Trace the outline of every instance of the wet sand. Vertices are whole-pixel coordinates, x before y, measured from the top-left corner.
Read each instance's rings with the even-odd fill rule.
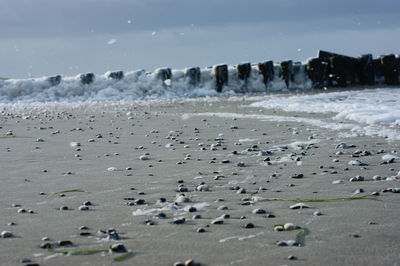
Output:
[[[0,239],[0,265],[27,265],[19,261],[24,258],[40,265],[171,265],[191,259],[203,265],[396,265],[400,259],[399,203],[400,193],[384,192],[388,189],[400,187],[397,175],[400,169],[397,161],[386,163],[382,156],[399,150],[399,142],[389,142],[383,138],[363,136],[348,138],[339,138],[340,131],[333,131],[302,123],[213,116],[205,113],[232,113],[316,118],[322,119],[327,115],[287,113],[256,108],[242,108],[252,102],[244,100],[213,99],[196,101],[130,102],[115,104],[94,104],[71,107],[62,106],[31,114],[11,109],[0,118],[0,133],[4,134],[12,129],[12,136],[0,138],[1,191],[0,214],[0,231],[10,231],[14,236]],[[113,260],[122,253],[101,252],[89,255],[60,255],[54,251],[108,250],[111,244],[121,243],[134,254],[122,261]],[[365,196],[374,192],[380,194],[361,199],[326,202],[303,202],[310,208],[290,209],[296,199],[328,199]],[[275,224],[294,223],[298,228],[291,231],[274,231]],[[279,246],[275,243],[284,240],[296,240],[299,246]],[[113,240],[106,231],[114,228],[121,239]],[[56,245],[59,240],[70,240],[74,246],[68,247]],[[184,194],[188,202],[173,204],[180,194]],[[335,148],[339,143],[354,144],[351,148]],[[49,250],[38,247],[44,243],[52,243],[53,249]],[[354,176],[363,176],[365,181],[349,182]],[[89,210],[79,210],[85,201],[90,201]],[[353,160],[360,160],[364,165],[348,165]],[[173,220],[182,217],[186,220],[181,224],[175,224]],[[77,189],[84,192],[53,193]],[[253,213],[254,209],[264,209],[266,213]],[[219,217],[223,224],[210,224]],[[163,219],[155,216],[161,212],[167,216]],[[373,181],[375,175],[381,176],[383,180]],[[254,228],[244,228],[247,223],[253,224]],[[342,184],[332,184],[336,180],[343,180]],[[89,230],[80,230],[80,226],[86,226]],[[192,219],[198,213],[202,218]],[[205,232],[197,232],[198,228],[203,228]],[[165,202],[158,202],[160,198],[165,198]]]

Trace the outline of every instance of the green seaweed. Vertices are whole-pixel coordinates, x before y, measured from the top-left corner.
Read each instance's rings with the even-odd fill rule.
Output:
[[[129,252],[128,252],[114,258],[114,261],[120,261],[124,260],[133,255],[133,252],[131,251]]]
[[[290,200],[288,201],[297,202],[328,202],[337,201],[352,200],[356,200],[360,199],[371,198],[371,195],[362,195],[364,196],[352,197],[337,198],[325,199],[304,199]]]
[[[352,197],[335,198],[325,199],[292,199],[274,198],[270,198],[266,200],[273,201],[288,201],[300,203],[301,202],[324,202],[341,201],[350,200],[369,199],[375,199],[375,197],[371,195],[362,195],[364,196]]]
[[[279,226],[284,227],[284,224],[276,224],[275,223],[274,228]]]
[[[301,244],[305,241],[303,241],[303,237],[305,233],[305,230],[304,229],[300,229],[296,234],[295,239],[297,243]]]
[[[108,252],[108,250],[101,250],[103,249],[97,250],[85,250],[69,251],[65,251],[49,249],[47,250],[50,252],[65,255],[90,255],[96,253],[104,252]]]
[[[14,138],[16,137],[13,135],[0,135],[0,139]]]
[[[56,192],[51,192],[54,194],[61,194],[65,193],[80,192],[86,192],[85,190],[77,189],[73,189],[71,190],[67,190]]]

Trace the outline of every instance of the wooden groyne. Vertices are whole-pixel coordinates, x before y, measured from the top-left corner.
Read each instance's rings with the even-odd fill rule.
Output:
[[[380,56],[375,58],[370,54],[362,55],[358,57],[352,57],[331,52],[319,50],[316,58],[310,58],[305,63],[288,60],[280,62],[266,61],[254,64],[248,63],[242,63],[235,66],[229,66],[225,64],[218,65],[211,67],[214,83],[214,87],[217,92],[222,92],[224,88],[229,86],[230,76],[232,79],[231,71],[233,68],[235,79],[245,83],[254,75],[260,75],[266,88],[277,79],[284,82],[287,89],[298,89],[300,83],[295,81],[297,76],[302,75],[302,80],[308,81],[308,87],[317,89],[328,87],[369,86],[377,86],[381,85],[394,86],[399,85],[400,63],[400,57],[393,54]],[[199,86],[202,79],[202,70],[198,67],[184,69],[184,76],[188,81],[188,85],[193,86]],[[173,71],[169,68],[162,68],[147,74],[152,74],[158,79],[162,81],[173,80]],[[95,81],[96,77],[94,73],[86,73],[79,76],[81,85],[89,85]],[[123,80],[125,75],[123,71],[114,71],[107,74],[108,79]],[[59,75],[47,78],[48,82],[53,86],[59,85],[62,81],[62,77]],[[300,84],[300,87],[304,88],[304,84]]]

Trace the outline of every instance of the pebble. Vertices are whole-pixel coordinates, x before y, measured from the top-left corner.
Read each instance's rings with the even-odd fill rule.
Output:
[[[244,226],[244,228],[250,229],[255,227],[253,223],[246,223]]]
[[[4,238],[9,238],[13,237],[13,233],[9,231],[2,231],[1,233],[1,237]]]
[[[176,224],[184,224],[186,221],[187,220],[183,217],[179,218],[174,218],[173,223]]]
[[[301,173],[299,174],[294,174],[289,177],[295,179],[300,179],[304,177],[305,176]]]
[[[200,219],[203,217],[199,214],[196,214],[192,216],[192,218],[193,220]]]
[[[31,262],[31,259],[27,258],[22,258],[21,260],[20,258],[20,263],[27,263]]]
[[[349,179],[350,182],[357,182],[364,181],[364,177],[359,175],[356,176]]]
[[[289,255],[288,258],[290,260],[297,260],[298,258],[297,257],[293,255]]]
[[[79,207],[80,212],[81,211],[85,211],[89,210],[89,207],[85,205],[83,205]]]
[[[117,243],[118,244],[114,244],[110,246],[110,250],[113,252],[118,253],[123,253],[127,252],[127,250],[125,246],[123,244]]]
[[[200,227],[196,229],[196,232],[201,233],[205,232],[205,229],[202,227]]]
[[[211,221],[211,224],[223,224],[224,223],[224,219],[220,217],[217,218]]]
[[[226,205],[222,205],[217,208],[219,210],[228,210],[228,207]]]
[[[61,240],[56,243],[60,246],[72,246],[73,244],[71,241],[67,240]]]
[[[320,216],[323,214],[319,211],[316,211],[312,214],[315,216]]]
[[[309,206],[303,203],[299,203],[292,205],[288,208],[293,209],[299,209],[310,208]]]
[[[291,231],[296,229],[297,227],[295,224],[291,223],[285,223],[283,228],[284,228],[285,231]]]
[[[251,212],[254,214],[265,214],[266,212],[266,210],[259,208],[255,209]]]
[[[209,186],[207,184],[203,183],[199,185],[196,187],[197,192],[198,191],[209,191]]]

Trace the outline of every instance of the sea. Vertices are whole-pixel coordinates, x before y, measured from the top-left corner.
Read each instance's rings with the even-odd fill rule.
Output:
[[[248,105],[241,106],[241,108],[251,107],[284,111],[284,115],[268,116],[239,113],[232,114],[222,113],[212,113],[221,117],[239,117],[251,119],[282,121],[296,121],[327,129],[340,131],[342,136],[349,137],[362,135],[382,137],[390,141],[400,141],[400,88],[393,87],[387,88],[341,88],[334,91],[327,89],[311,89],[311,82],[302,75],[296,78],[292,88],[287,89],[285,82],[278,75],[267,87],[260,76],[254,69],[248,81],[239,80],[233,68],[229,68],[229,81],[220,93],[215,90],[215,78],[211,69],[201,69],[201,79],[198,84],[193,84],[185,75],[185,70],[172,70],[172,79],[162,80],[154,73],[147,73],[143,70],[138,70],[125,73],[123,78],[118,80],[109,78],[109,73],[96,75],[92,84],[82,84],[79,75],[72,77],[63,77],[59,84],[52,84],[47,77],[28,79],[16,79],[0,80],[0,115],[6,115],[10,113],[18,113],[22,116],[27,114],[31,110],[44,110],[62,106],[88,105],[88,103],[102,103],[124,101],[164,101],[174,99],[182,101],[214,101],[218,99],[233,99],[239,96],[248,100]],[[324,114],[325,119],[314,119],[309,117],[311,113]]]

